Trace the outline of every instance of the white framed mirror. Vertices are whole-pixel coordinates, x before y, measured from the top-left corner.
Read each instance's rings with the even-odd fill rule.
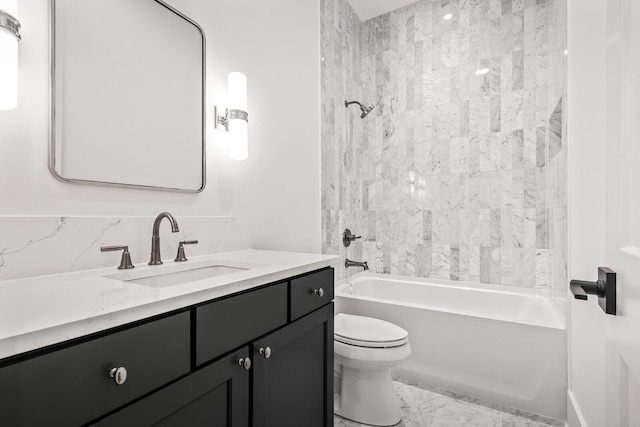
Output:
[[[205,39],[203,30],[194,22],[161,0],[50,0],[51,34],[51,124],[49,154],[49,169],[57,178],[66,182],[191,192],[201,192],[205,186]]]

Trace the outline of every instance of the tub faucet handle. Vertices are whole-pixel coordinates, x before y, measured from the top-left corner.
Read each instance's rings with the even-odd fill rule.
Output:
[[[343,232],[343,245],[346,247],[350,246],[351,242],[362,238],[362,236],[357,236],[351,233],[350,229],[345,229]]]

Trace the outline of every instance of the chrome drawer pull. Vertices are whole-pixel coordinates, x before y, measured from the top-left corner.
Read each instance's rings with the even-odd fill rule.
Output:
[[[270,347],[265,347],[267,348],[261,348],[260,347],[259,352],[265,359],[269,359],[271,357],[272,351]]]
[[[324,295],[324,291],[323,288],[319,288],[314,290],[314,294],[320,297],[321,299]]]
[[[127,372],[126,368],[122,367],[115,367],[110,370],[109,375],[110,377],[114,379],[115,383],[118,385],[122,385],[126,382],[127,376]]]
[[[251,367],[252,363],[250,358],[248,357],[244,357],[246,358],[240,358],[238,361],[238,365],[242,367],[246,370],[249,370]]]

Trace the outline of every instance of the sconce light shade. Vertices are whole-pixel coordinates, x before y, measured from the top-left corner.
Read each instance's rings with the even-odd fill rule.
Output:
[[[229,134],[228,138],[229,144],[229,157],[234,160],[244,160],[248,158],[248,125],[247,102],[247,78],[243,73],[237,72],[233,72],[228,74],[228,86],[227,91],[228,105],[224,116],[218,115],[218,109],[216,106],[216,126],[219,128],[223,127]]]
[[[234,160],[244,160],[248,158],[248,122],[241,119],[239,120],[231,120],[229,124],[229,132],[230,136],[229,141],[229,157]],[[228,99],[229,109],[232,110],[247,112],[247,78],[243,73],[237,72],[231,72],[228,76]]]
[[[228,74],[228,108],[238,110],[247,111],[247,78],[242,72],[232,72]]]
[[[18,43],[20,39],[19,29],[20,25],[16,18],[17,14],[17,0],[0,0],[0,110],[8,110],[17,108],[18,76]]]
[[[248,158],[248,122],[241,120],[232,120],[229,125],[229,157],[234,160],[244,160]]]

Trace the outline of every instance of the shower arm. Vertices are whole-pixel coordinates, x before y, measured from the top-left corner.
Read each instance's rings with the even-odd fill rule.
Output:
[[[345,100],[345,107],[347,107],[352,104],[356,104],[360,106],[361,109],[366,108],[360,102],[356,101],[349,101]]]

